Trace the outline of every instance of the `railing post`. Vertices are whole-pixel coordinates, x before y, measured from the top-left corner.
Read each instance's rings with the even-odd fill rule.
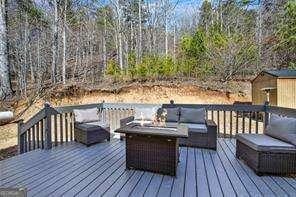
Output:
[[[44,144],[44,148],[46,149],[50,149],[52,148],[51,125],[51,117],[50,108],[51,108],[49,103],[45,103],[44,105],[45,113],[45,124],[44,126],[45,130],[44,137],[45,139]]]
[[[103,100],[100,106],[101,110],[102,114],[104,109],[105,100]]]
[[[267,126],[269,122],[269,112],[268,111],[269,103],[267,100],[264,104],[264,131]]]
[[[175,104],[174,100],[170,100],[169,104],[170,102],[169,106],[171,107],[174,107],[175,105]]]
[[[24,135],[20,134],[22,133],[23,123],[23,119],[22,119],[18,121],[18,153],[20,154],[24,153]]]

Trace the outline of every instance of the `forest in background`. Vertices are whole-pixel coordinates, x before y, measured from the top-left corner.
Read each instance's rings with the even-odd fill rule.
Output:
[[[183,78],[196,80],[215,81],[222,83],[236,79],[244,79],[268,68],[288,68],[295,69],[296,43],[296,2],[292,0],[225,0],[191,1],[186,0],[187,4],[183,11],[179,9],[184,0],[57,0],[1,0],[0,25],[0,100],[4,101],[12,98],[23,99],[34,98],[42,93],[47,88],[63,84],[90,84],[94,85],[108,79],[116,81]]]

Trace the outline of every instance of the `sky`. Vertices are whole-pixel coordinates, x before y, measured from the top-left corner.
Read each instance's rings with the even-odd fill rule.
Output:
[[[169,1],[176,4],[175,13],[176,13],[176,17],[185,15],[190,12],[195,11],[195,12],[199,10],[199,9],[202,5],[205,0],[171,0]],[[249,6],[249,9],[256,8],[259,4],[260,0],[250,0],[251,2]],[[218,2],[218,0],[208,0],[206,1],[211,1],[213,4]],[[155,2],[158,0],[149,0],[149,2]],[[237,0],[238,2],[242,0]],[[225,1],[227,0],[223,0]]]
[[[220,0],[168,0],[171,4],[176,5],[176,6],[174,10],[174,17],[180,18],[183,16],[190,16],[190,13],[197,13],[202,5],[204,1],[209,1],[213,4],[217,3]],[[249,9],[256,8],[256,5],[258,5],[260,0],[249,0],[252,2],[251,5],[250,7],[249,5]],[[45,0],[35,0],[35,2],[39,5],[43,5],[44,7]],[[153,4],[158,2],[161,0],[143,0],[150,3],[151,4]],[[110,0],[98,0],[98,2],[102,2],[99,4],[108,4]],[[83,2],[93,1],[91,0],[81,0],[82,2],[85,1]],[[237,2],[243,1],[241,0],[237,0]],[[75,0],[78,2],[79,2],[79,0]],[[224,1],[228,1],[226,0],[221,0]]]

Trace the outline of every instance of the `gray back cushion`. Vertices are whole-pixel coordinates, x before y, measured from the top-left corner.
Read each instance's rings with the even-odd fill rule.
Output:
[[[294,118],[282,117],[275,114],[271,114],[270,119],[270,121],[267,127],[266,126],[265,134],[270,136],[284,141],[292,144],[296,146],[296,118]]]
[[[166,108],[162,110],[162,114],[163,112],[164,114],[160,116],[166,116],[164,117],[166,122],[179,122],[179,120],[180,108],[176,107],[177,108]]]
[[[91,108],[89,109],[75,109],[73,110],[75,118],[75,122],[84,123],[89,122],[98,121],[100,120],[100,116],[98,112],[98,109],[96,108]]]
[[[136,107],[134,110],[135,114],[134,115],[134,119],[139,120],[154,120],[156,118],[158,107]]]
[[[180,113],[180,122],[183,123],[192,123],[201,124],[205,124],[205,108],[197,108],[199,109],[193,108],[181,108]]]

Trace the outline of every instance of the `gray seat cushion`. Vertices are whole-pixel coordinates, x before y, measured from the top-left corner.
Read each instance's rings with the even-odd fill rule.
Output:
[[[162,111],[164,111],[165,114],[166,112],[165,117],[165,121],[168,122],[178,122],[179,120],[180,108],[166,108]]]
[[[180,122],[183,123],[190,123],[201,124],[205,124],[205,109],[203,108],[181,108],[180,111]]]
[[[94,121],[96,122],[79,123],[75,123],[75,128],[85,131],[92,131],[102,129],[108,130],[110,129],[110,125],[104,122],[98,121]]]
[[[166,122],[165,125],[167,127],[173,128],[177,128],[179,124],[178,122]]]
[[[187,123],[180,123],[180,125],[184,125],[188,127],[188,131],[191,132],[206,133],[207,133],[207,128],[205,124],[201,124]]]
[[[282,117],[275,114],[272,114],[270,118],[270,121],[267,127],[266,128],[265,134],[270,136],[284,141],[292,144],[296,146],[296,118],[294,118]]]
[[[207,128],[205,124],[201,124],[187,123],[182,123],[170,122],[166,122],[166,125],[164,126],[168,127],[177,128],[179,124],[180,125],[186,126],[188,127],[188,131],[191,132],[207,133]]]
[[[277,152],[286,153],[284,152],[292,153],[296,153],[296,147],[293,145],[275,138],[271,137],[267,135],[261,134],[237,134],[236,137],[237,140],[246,145],[257,151],[270,152]]]

